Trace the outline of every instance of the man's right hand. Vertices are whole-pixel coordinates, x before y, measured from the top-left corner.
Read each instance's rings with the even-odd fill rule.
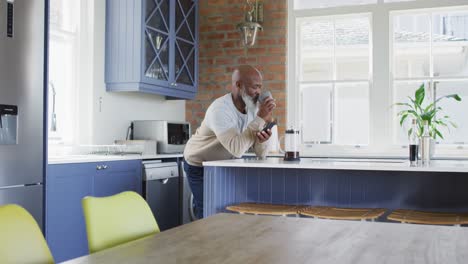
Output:
[[[273,98],[269,97],[270,98],[265,99],[260,105],[257,115],[258,116],[263,119],[266,121],[264,122],[270,122],[272,118],[272,112],[273,110],[276,106],[275,101]]]

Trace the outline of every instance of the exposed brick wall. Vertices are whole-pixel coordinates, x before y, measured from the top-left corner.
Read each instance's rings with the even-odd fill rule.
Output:
[[[263,32],[259,32],[255,46],[245,50],[240,41],[240,35],[236,28],[237,24],[244,19],[243,8],[245,0],[199,0],[200,23],[199,68],[199,81],[198,94],[195,100],[187,101],[186,106],[186,120],[191,122],[193,132],[201,124],[207,108],[214,100],[230,91],[231,87],[231,77],[232,71],[237,65],[248,64],[255,66],[262,72],[265,88],[271,90],[276,101],[277,107],[274,111],[274,116],[278,121],[280,134],[284,132],[286,116],[286,56],[287,0],[264,0],[264,15]]]

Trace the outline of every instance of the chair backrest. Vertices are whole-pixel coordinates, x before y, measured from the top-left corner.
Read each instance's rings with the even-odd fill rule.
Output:
[[[54,260],[42,233],[35,219],[23,208],[14,204],[10,204],[8,205],[0,206],[0,263],[54,263]]]
[[[146,202],[138,193],[127,191],[112,196],[104,197],[85,197],[82,201],[88,239],[88,245],[90,253],[92,253],[124,243],[159,232],[159,228],[150,208]]]

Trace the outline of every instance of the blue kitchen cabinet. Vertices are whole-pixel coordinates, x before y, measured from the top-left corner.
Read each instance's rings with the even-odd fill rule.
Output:
[[[132,160],[130,161],[121,161],[86,163],[49,165],[47,171],[45,192],[46,204],[45,228],[46,238],[55,259],[58,262],[88,254],[88,245],[84,217],[81,202],[84,197],[89,195],[94,196],[106,196],[115,194],[124,191],[135,191],[141,194],[142,180],[141,160]]]
[[[93,194],[93,176],[96,172],[95,167],[88,163],[72,164],[49,165],[46,180],[46,208],[45,230],[47,242],[57,263],[65,260],[84,255],[88,253],[88,248],[85,225],[81,203],[82,198]]]
[[[94,179],[94,196],[107,196],[126,191],[134,191],[141,194],[142,190],[142,165],[141,160],[133,160],[129,161],[124,161],[108,162],[97,165],[98,169]]]
[[[198,83],[198,0],[106,0],[106,69],[105,76],[107,91],[133,91],[158,94],[174,98],[193,99],[196,95]]]

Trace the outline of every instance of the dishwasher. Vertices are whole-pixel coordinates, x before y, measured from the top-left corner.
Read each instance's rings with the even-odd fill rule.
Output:
[[[143,193],[145,198],[151,209],[161,231],[163,231],[180,225],[180,214],[179,205],[180,193],[178,164],[175,162],[162,162],[158,160],[151,161],[143,161]]]

